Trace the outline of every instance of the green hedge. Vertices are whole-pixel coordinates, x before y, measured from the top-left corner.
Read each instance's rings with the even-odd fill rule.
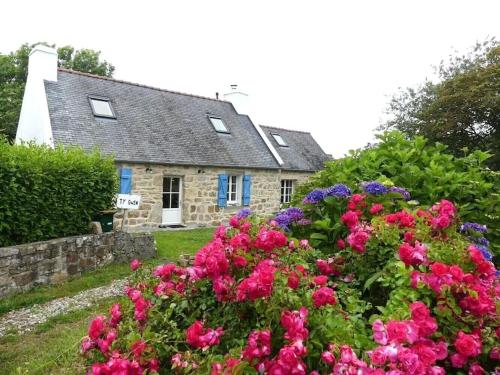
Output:
[[[399,132],[389,132],[377,136],[379,143],[367,149],[351,151],[349,155],[337,160],[326,163],[325,169],[317,173],[305,184],[299,188],[293,200],[296,205],[307,193],[315,188],[327,187],[337,183],[344,183],[353,188],[361,182],[377,180],[383,183],[391,183],[409,190],[413,198],[425,205],[431,205],[441,199],[449,199],[457,204],[463,220],[477,222],[488,225],[489,230],[488,237],[492,243],[494,253],[499,254],[500,226],[500,172],[491,171],[484,164],[491,154],[477,150],[463,157],[455,157],[448,153],[446,145],[437,143],[432,145],[423,137],[408,139]]]
[[[6,141],[0,139],[0,246],[5,246],[87,233],[89,229],[89,222],[98,211],[112,207],[118,183],[116,168],[111,157],[103,157],[97,150],[89,154],[78,148],[64,149],[60,147],[55,149],[43,146],[29,145],[24,146],[11,145]]]

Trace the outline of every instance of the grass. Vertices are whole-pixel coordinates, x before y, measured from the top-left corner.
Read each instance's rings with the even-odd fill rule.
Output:
[[[159,257],[169,259],[178,259],[181,254],[193,254],[212,238],[214,230],[214,228],[198,228],[200,229],[189,230],[169,231],[155,232],[155,237],[157,244]]]
[[[100,314],[106,314],[111,304],[117,302],[115,297],[100,301],[91,308],[75,311],[68,314],[55,317],[43,324],[37,326],[34,332],[23,335],[10,334],[0,338],[0,374],[4,375],[15,374],[55,374],[59,375],[66,374],[85,374],[85,360],[79,356],[79,347],[81,338],[86,335],[89,323],[93,316]]]
[[[114,264],[92,271],[88,272],[79,277],[57,285],[36,287],[27,292],[0,299],[0,315],[13,310],[47,302],[54,299],[68,296],[72,296],[82,291],[108,284],[113,280],[123,278],[130,274],[130,269],[128,264]],[[155,232],[155,238],[157,242],[158,253],[158,257],[147,262],[153,264],[162,262],[166,260],[177,260],[181,254],[193,254],[205,244],[212,236],[214,228],[202,228],[190,230]]]

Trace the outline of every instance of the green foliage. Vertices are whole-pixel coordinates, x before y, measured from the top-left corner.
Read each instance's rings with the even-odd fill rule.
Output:
[[[318,187],[327,187],[337,183],[344,183],[353,188],[362,182],[374,180],[406,188],[420,204],[429,206],[441,199],[448,199],[456,203],[463,221],[486,223],[489,228],[489,236],[495,253],[499,252],[500,226],[500,173],[486,168],[483,163],[490,157],[488,153],[477,150],[463,157],[456,157],[447,153],[447,147],[442,144],[432,144],[423,137],[419,136],[409,140],[400,132],[389,132],[377,136],[380,142],[372,148],[352,151],[344,158],[326,163],[325,169],[319,172],[297,190],[294,200],[296,204],[310,191]]]
[[[42,44],[53,47],[55,46],[44,43],[37,43],[32,45],[25,43],[16,51],[9,54],[0,54],[0,135],[2,134],[12,141],[15,137],[28,71],[28,65],[29,55],[33,47],[38,44]],[[59,66],[66,68],[107,77],[111,77],[114,71],[115,67],[106,61],[100,61],[100,52],[89,49],[76,50],[70,46],[65,46],[58,49],[59,61]]]
[[[4,246],[79,234],[88,233],[90,221],[97,212],[112,207],[114,197],[116,193],[118,180],[113,158],[103,157],[97,150],[89,154],[80,149],[65,149],[61,147],[54,149],[43,146],[30,145],[16,146],[11,145],[5,140],[0,140],[0,147],[0,228],[0,246]]]
[[[426,81],[417,89],[408,88],[394,96],[390,103],[388,111],[394,117],[381,127],[387,129],[398,129],[411,136],[422,135],[433,141],[438,141],[448,145],[450,151],[457,155],[461,155],[464,148],[490,150],[494,156],[487,163],[494,169],[500,169],[500,95],[500,43],[493,39],[476,45],[472,53],[464,56],[453,57],[447,62],[441,62],[438,70],[439,82]]]
[[[114,66],[106,61],[100,61],[100,51],[95,51],[91,49],[87,49],[75,50],[75,48],[71,46],[65,46],[57,49],[59,59],[58,64],[60,67],[107,77],[111,77],[115,69]]]

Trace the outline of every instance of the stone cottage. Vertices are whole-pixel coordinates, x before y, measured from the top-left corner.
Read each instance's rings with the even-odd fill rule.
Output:
[[[329,159],[309,133],[253,124],[244,108],[245,94],[232,90],[223,100],[176,92],[58,68],[56,51],[44,46],[36,46],[30,56],[28,77],[17,134],[16,142],[33,141],[50,145],[79,146],[87,150],[97,147],[104,153],[114,156],[120,176],[120,192],[141,195],[140,209],[128,211],[123,223],[126,230],[141,230],[174,225],[215,225],[227,219],[242,207],[247,207],[261,214],[272,214],[288,203],[296,186],[322,167],[324,162]],[[122,213],[115,214],[115,225],[122,225]]]

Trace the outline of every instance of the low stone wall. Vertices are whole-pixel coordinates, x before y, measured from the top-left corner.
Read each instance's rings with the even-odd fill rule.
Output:
[[[0,297],[16,292],[23,291],[38,285],[61,283],[71,277],[78,276],[86,271],[91,270],[113,263],[126,262],[134,258],[144,259],[154,257],[156,253],[156,245],[152,234],[133,234],[121,232],[111,232],[95,235],[85,235],[55,239],[41,242],[31,243],[8,247],[0,248]]]

